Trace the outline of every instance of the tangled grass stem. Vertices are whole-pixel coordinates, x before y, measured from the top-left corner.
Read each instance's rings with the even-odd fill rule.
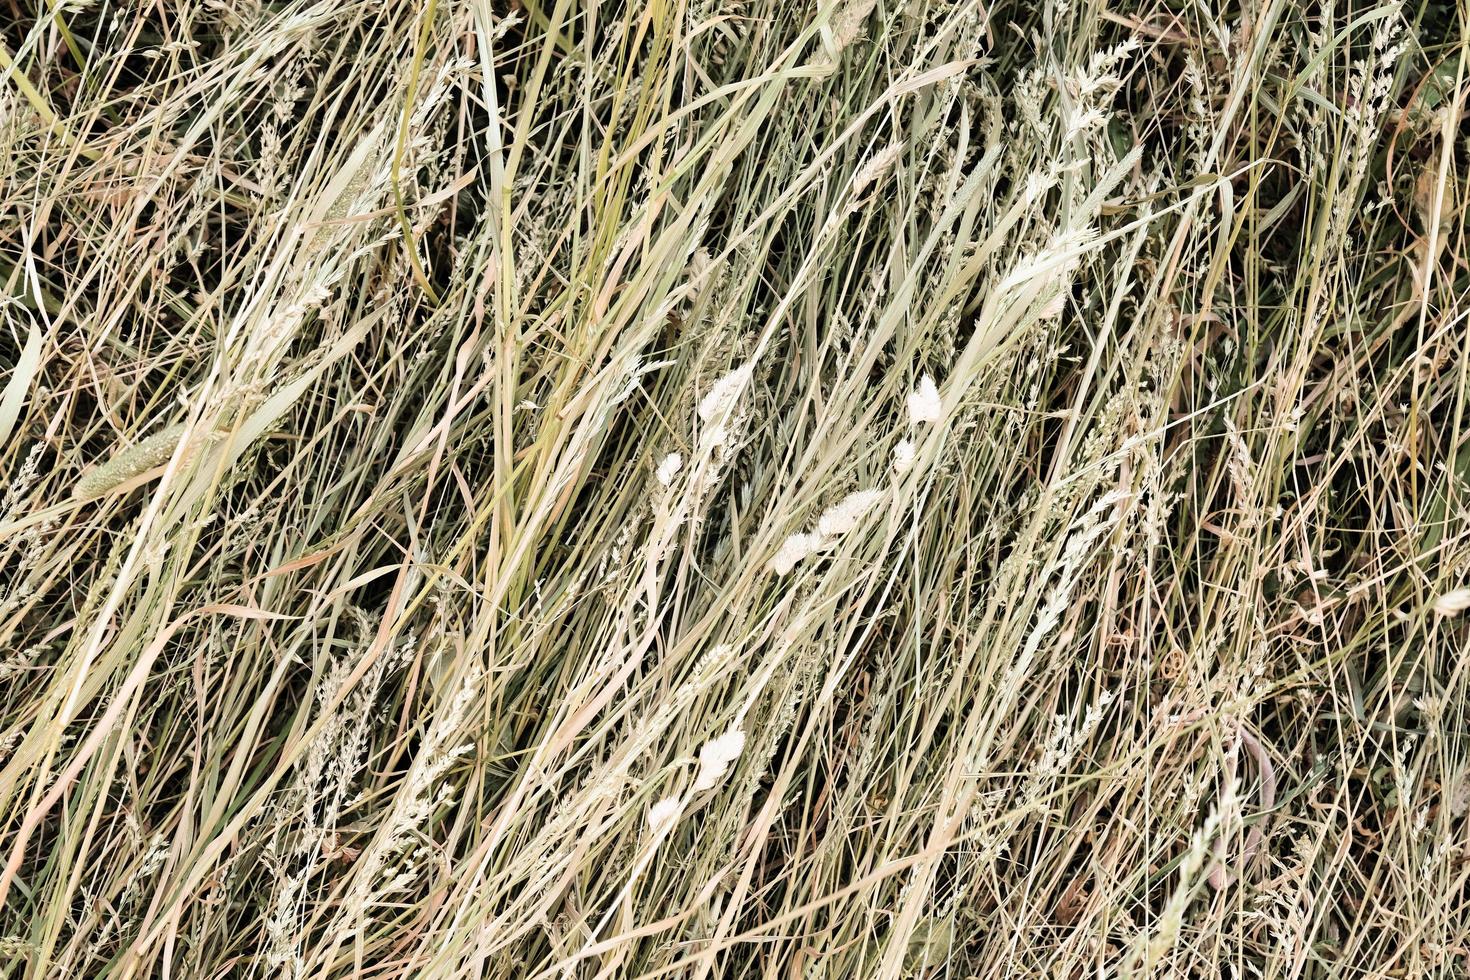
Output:
[[[0,41],[0,980],[581,978],[1244,977],[1260,980],[1470,976],[1470,669],[1470,248],[1469,27],[1464,4],[999,0],[691,0],[686,2],[218,0],[133,4],[49,1],[7,5]]]

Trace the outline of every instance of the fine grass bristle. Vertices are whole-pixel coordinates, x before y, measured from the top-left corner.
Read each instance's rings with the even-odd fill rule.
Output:
[[[1462,3],[981,0],[174,0],[3,0],[0,25],[0,980],[387,980],[675,978],[1470,978],[1470,10]]]

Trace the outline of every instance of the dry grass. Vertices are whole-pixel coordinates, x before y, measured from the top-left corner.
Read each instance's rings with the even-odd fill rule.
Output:
[[[1252,0],[1248,4],[816,0],[300,0],[0,0],[0,978],[239,978],[1470,977],[1470,238],[1470,13],[1462,6]]]

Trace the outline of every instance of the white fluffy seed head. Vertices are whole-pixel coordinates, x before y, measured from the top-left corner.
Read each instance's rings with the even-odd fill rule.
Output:
[[[907,406],[910,423],[915,425],[936,423],[941,419],[942,405],[937,387],[932,377],[926,373],[919,380],[915,389],[907,397]]]
[[[734,369],[714,384],[699,403],[697,410],[699,418],[706,424],[721,426],[730,415],[752,373],[751,365],[745,364]]]
[[[1433,607],[1435,612],[1442,616],[1454,616],[1470,608],[1470,588],[1461,588],[1443,594],[1436,600]]]
[[[856,527],[863,517],[883,496],[882,491],[875,489],[853,492],[825,511],[819,519],[817,525],[819,536],[823,538],[833,538],[843,535]]]
[[[712,788],[723,779],[731,764],[738,759],[743,750],[746,737],[744,732],[738,728],[732,728],[721,735],[707,742],[701,747],[699,755],[700,769],[694,785],[695,792]]]
[[[676,821],[684,809],[682,800],[675,796],[669,796],[651,805],[647,813],[647,819],[650,829],[656,831],[660,830]]]
[[[723,426],[714,426],[705,429],[700,435],[699,445],[701,452],[711,454],[717,449],[725,444],[729,438],[729,431]]]
[[[915,459],[916,451],[914,444],[906,439],[899,442],[894,448],[892,454],[892,467],[895,473],[901,475],[906,473],[911,469]]]
[[[667,455],[661,460],[655,472],[656,478],[661,485],[669,486],[682,467],[683,461],[681,454],[675,452]]]
[[[779,575],[789,574],[798,563],[820,550],[826,543],[819,534],[800,532],[788,536],[776,554],[769,562],[770,569]]]
[[[1059,289],[1055,296],[1039,311],[1038,316],[1040,320],[1049,320],[1061,315],[1065,310],[1069,295],[1065,289]]]

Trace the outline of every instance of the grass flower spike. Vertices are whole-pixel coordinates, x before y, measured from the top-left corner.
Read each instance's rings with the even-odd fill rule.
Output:
[[[739,758],[744,748],[746,739],[745,733],[737,728],[732,728],[721,735],[705,743],[701,748],[699,754],[699,770],[693,786],[695,791],[703,791],[717,786],[724,778],[731,764]]]
[[[935,423],[939,421],[942,415],[942,404],[936,384],[930,375],[924,374],[920,378],[913,391],[909,393],[906,400],[909,422],[916,426]]]

